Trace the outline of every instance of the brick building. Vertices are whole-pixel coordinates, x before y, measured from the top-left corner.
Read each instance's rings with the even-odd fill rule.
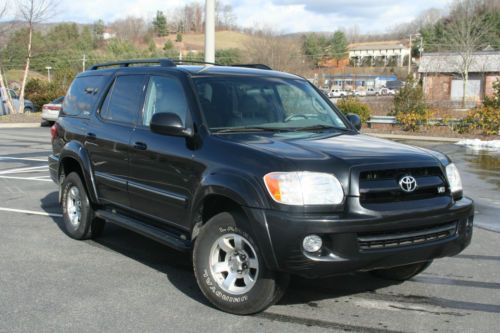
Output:
[[[461,73],[461,69],[464,65],[463,57],[458,53],[426,53],[422,57],[419,65],[418,72],[423,82],[423,87],[425,96],[428,101],[438,101],[461,102],[463,97],[464,83]],[[466,90],[466,100],[470,106],[474,105],[483,100],[484,96],[491,96],[493,93],[493,84],[497,79],[500,80],[500,52],[496,51],[473,52],[470,62],[468,80]]]

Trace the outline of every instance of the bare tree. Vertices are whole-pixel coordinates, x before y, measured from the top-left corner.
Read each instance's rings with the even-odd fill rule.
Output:
[[[480,13],[484,8],[482,2],[471,0],[462,0],[454,2],[450,14],[451,19],[446,26],[445,35],[450,45],[450,49],[456,51],[459,55],[460,60],[457,68],[463,80],[463,90],[462,105],[465,107],[470,67],[473,63],[474,56],[474,52],[482,49],[487,46],[486,36],[491,33],[492,25],[484,20]]]
[[[11,99],[7,89],[7,85],[4,79],[3,72],[1,67],[2,63],[0,61],[0,110],[4,109],[5,106],[7,113],[14,113],[14,109],[13,108]],[[5,2],[1,2],[0,5],[0,19],[6,14],[7,10],[7,3]],[[0,31],[1,35],[3,31]]]
[[[146,23],[143,18],[136,17],[132,16],[128,16],[123,19],[119,19],[111,23],[110,26],[114,31],[116,31],[119,38],[132,41],[137,42],[143,38],[147,31]]]
[[[19,96],[19,106],[18,113],[22,113],[24,110],[24,100],[25,88],[29,71],[32,54],[32,38],[35,24],[45,21],[53,15],[53,11],[55,8],[55,4],[54,0],[17,0],[18,10],[18,14],[21,20],[22,20],[28,25],[28,37],[27,54],[25,68],[21,85],[21,88]]]

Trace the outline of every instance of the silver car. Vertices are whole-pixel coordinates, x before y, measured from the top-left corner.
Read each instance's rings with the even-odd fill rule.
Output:
[[[49,103],[42,106],[42,125],[48,124],[49,125],[53,124],[58,119],[59,113],[61,109],[64,98],[64,96],[60,96],[62,97],[57,98]]]

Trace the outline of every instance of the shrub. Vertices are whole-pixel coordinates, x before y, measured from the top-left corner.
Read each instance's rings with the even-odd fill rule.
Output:
[[[176,42],[182,42],[183,38],[182,34],[181,33],[177,33],[176,38]]]
[[[58,82],[53,82],[49,83],[38,79],[32,79],[27,82],[25,89],[26,98],[32,101],[34,105],[36,110],[41,111],[43,105],[46,104],[59,97],[65,95],[65,91]]]
[[[394,98],[394,108],[391,114],[395,116],[398,121],[402,124],[404,130],[418,130],[420,126],[427,123],[430,113],[424,100],[424,96],[422,88],[413,78],[412,76],[409,76],[404,87],[401,88]]]
[[[459,133],[467,133],[479,130],[482,134],[487,135],[499,135],[500,129],[500,107],[483,106],[481,107],[475,108],[469,111],[467,117],[463,119],[460,123],[456,128]]]
[[[365,123],[370,118],[371,111],[368,105],[359,101],[356,97],[352,97],[340,99],[337,103],[337,107],[345,114],[351,113],[356,114],[360,117],[362,122]]]
[[[484,107],[491,107],[495,108],[500,109],[500,80],[497,79],[493,84],[494,93],[493,97],[491,97],[485,96],[483,103]]]

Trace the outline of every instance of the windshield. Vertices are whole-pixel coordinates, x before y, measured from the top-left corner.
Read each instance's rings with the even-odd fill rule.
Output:
[[[213,131],[226,131],[251,129],[270,130],[316,130],[332,128],[346,130],[347,126],[335,111],[307,81],[298,79],[239,77],[206,77],[193,79],[205,117],[209,127]]]

